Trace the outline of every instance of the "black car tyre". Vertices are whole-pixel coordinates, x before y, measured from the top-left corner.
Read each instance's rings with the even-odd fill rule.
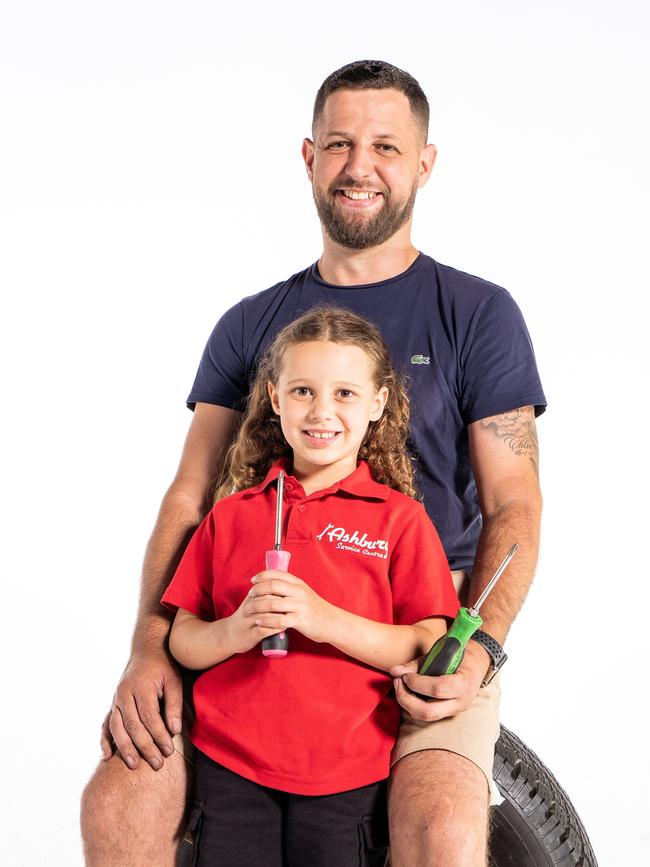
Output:
[[[496,747],[493,769],[493,777],[504,800],[502,804],[491,809],[492,822],[489,855],[489,867],[597,867],[597,862],[585,830],[570,800],[555,778],[536,755],[514,734],[503,726]]]

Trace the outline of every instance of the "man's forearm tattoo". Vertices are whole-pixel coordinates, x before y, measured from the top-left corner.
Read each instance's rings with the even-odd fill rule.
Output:
[[[501,438],[508,447],[517,455],[529,458],[537,475],[539,475],[539,459],[538,440],[536,430],[534,410],[533,406],[527,406],[505,413],[480,420],[483,429],[491,429],[497,437]]]

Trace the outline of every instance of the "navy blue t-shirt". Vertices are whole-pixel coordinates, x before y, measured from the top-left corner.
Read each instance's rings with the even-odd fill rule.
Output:
[[[379,327],[390,350],[395,366],[407,376],[411,401],[412,447],[418,466],[416,481],[427,511],[439,533],[452,569],[471,570],[482,524],[476,487],[469,459],[467,425],[480,419],[532,404],[539,415],[547,405],[537,371],[533,348],[521,313],[507,290],[439,263],[421,253],[408,270],[386,281],[356,286],[340,286],[327,283],[321,277],[316,264],[269,289],[242,300],[222,316],[207,342],[187,404],[192,409],[197,401],[243,410],[259,357],[281,328],[318,303],[334,303],[366,317]]]

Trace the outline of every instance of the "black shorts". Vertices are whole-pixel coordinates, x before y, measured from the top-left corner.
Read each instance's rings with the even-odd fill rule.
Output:
[[[388,832],[385,781],[337,794],[322,796],[306,796],[287,793],[257,784],[232,772],[195,749],[195,796],[190,824],[194,845],[194,864],[200,867],[303,867],[383,867],[387,856]]]

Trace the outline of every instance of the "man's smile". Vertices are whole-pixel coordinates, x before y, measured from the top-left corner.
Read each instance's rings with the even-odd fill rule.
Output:
[[[335,199],[341,207],[350,208],[356,210],[377,207],[379,203],[384,197],[382,192],[375,190],[362,190],[356,189],[338,188],[335,192]]]
[[[369,199],[382,194],[376,191],[363,191],[342,189],[337,191],[341,193],[346,197],[354,200],[363,199]]]

